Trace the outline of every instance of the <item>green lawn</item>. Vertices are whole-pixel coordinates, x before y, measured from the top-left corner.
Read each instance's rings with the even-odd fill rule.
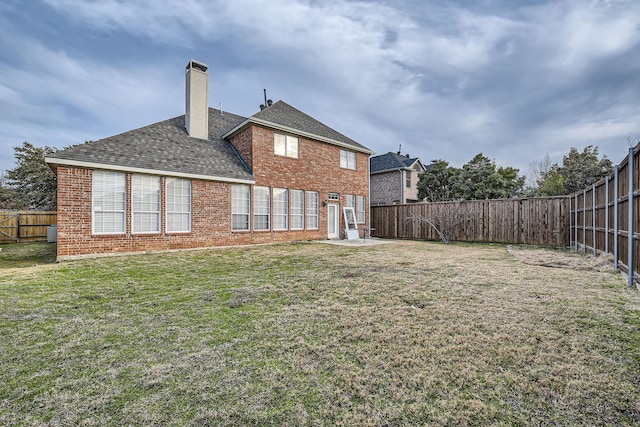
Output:
[[[640,295],[626,287],[626,280],[616,272],[544,267],[508,253],[504,246],[401,242],[360,248],[304,243],[107,258],[46,265],[31,258],[29,246],[46,261],[45,249],[54,245],[25,245],[26,263],[11,257],[6,244],[0,254],[0,425],[587,425],[640,425]],[[574,255],[544,251],[555,258]]]

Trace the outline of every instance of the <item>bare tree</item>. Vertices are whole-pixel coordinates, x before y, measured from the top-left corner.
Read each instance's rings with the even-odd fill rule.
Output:
[[[538,187],[540,183],[544,178],[550,171],[553,165],[550,157],[548,152],[543,159],[537,160],[532,161],[529,165],[529,169],[526,178],[527,182],[526,187],[528,189],[534,189]]]
[[[433,228],[440,238],[442,242],[446,244],[450,242],[456,228],[467,220],[472,213],[471,209],[464,207],[464,203],[460,200],[456,201],[433,203],[436,207],[434,214],[430,217],[408,217],[405,221],[412,221],[416,224],[423,223],[427,224]]]

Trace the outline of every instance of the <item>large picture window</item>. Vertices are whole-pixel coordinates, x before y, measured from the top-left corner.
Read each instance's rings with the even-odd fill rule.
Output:
[[[273,230],[288,230],[288,192],[286,189],[278,188],[273,188]]]
[[[250,189],[249,185],[235,184],[232,187],[232,230],[239,231],[249,230],[250,216]]]
[[[274,136],[274,152],[275,154],[294,158],[298,158],[299,148],[299,141],[297,137],[275,133]]]
[[[254,230],[270,230],[270,189],[267,187],[259,187],[255,186],[253,192],[254,190]]]
[[[306,221],[307,229],[318,229],[318,220],[319,198],[319,192],[306,191]]]
[[[300,190],[291,190],[291,230],[300,230],[304,228],[304,191]]]
[[[340,167],[343,168],[355,170],[356,168],[356,153],[352,151],[345,150],[341,150],[340,153]]]
[[[133,174],[132,179],[132,233],[156,233],[160,232],[160,208],[161,200],[160,191],[161,185],[159,176]]]
[[[170,178],[166,178],[166,232],[187,232],[191,231],[191,181],[186,179]]]
[[[92,190],[93,232],[97,234],[109,234],[124,233],[126,230],[126,211],[125,207],[126,201],[126,181],[124,173],[95,170],[93,173]]]

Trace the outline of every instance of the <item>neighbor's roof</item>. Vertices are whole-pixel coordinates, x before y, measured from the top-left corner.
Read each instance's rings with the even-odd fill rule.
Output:
[[[121,134],[71,147],[57,152],[47,158],[47,162],[53,165],[66,165],[128,171],[135,172],[160,173],[172,176],[198,177],[204,179],[243,182],[254,182],[253,177],[231,144],[222,138],[223,133],[245,120],[244,117],[209,108],[209,139],[205,140],[189,137],[184,125],[185,115],[180,116]]]
[[[307,137],[368,154],[372,154],[371,150],[348,137],[340,133],[317,120],[291,106],[283,101],[278,101],[269,107],[265,108],[244,121],[224,135],[225,138],[233,135],[251,124],[257,124],[295,134],[303,137]]]
[[[391,171],[410,168],[414,163],[419,162],[420,166],[423,170],[425,169],[419,158],[412,158],[391,152],[388,153],[370,157],[370,172],[371,174]]]

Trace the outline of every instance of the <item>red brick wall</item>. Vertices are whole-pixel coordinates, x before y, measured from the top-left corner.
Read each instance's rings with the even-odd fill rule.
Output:
[[[368,155],[357,153],[357,167],[355,171],[340,168],[340,148],[303,138],[299,138],[299,159],[294,159],[274,155],[273,150],[273,131],[262,127],[254,126],[234,136],[233,142],[253,169],[257,185],[319,192],[319,230],[281,231],[231,231],[231,184],[211,181],[192,180],[192,230],[188,233],[167,233],[165,227],[165,202],[164,177],[162,183],[161,233],[131,234],[131,175],[127,173],[127,220],[125,233],[114,235],[92,235],[92,169],[59,166],[57,170],[58,192],[58,258],[62,259],[85,255],[107,253],[120,253],[278,242],[325,239],[327,235],[327,208],[322,206],[322,201],[327,200],[329,192],[341,193],[340,206],[344,207],[347,194],[366,196],[368,205]],[[341,229],[345,228],[341,214]]]
[[[366,205],[369,205],[368,183],[369,171],[369,156],[362,153],[356,153],[356,170],[344,169],[340,167],[340,147],[299,137],[299,158],[295,159],[274,154],[274,130],[261,126],[253,125],[250,131],[246,130],[234,136],[232,141],[236,147],[246,145],[246,132],[252,136],[252,166],[257,186],[263,186],[305,190],[319,192],[320,208],[319,223],[321,238],[327,238],[327,208],[322,206],[322,201],[327,200],[329,192],[340,193],[340,208],[345,206],[347,194],[366,197]],[[359,224],[359,228],[368,226],[369,220],[367,207],[366,224]],[[341,214],[340,219],[340,229],[344,230],[344,222]],[[246,151],[239,148],[240,153]]]

